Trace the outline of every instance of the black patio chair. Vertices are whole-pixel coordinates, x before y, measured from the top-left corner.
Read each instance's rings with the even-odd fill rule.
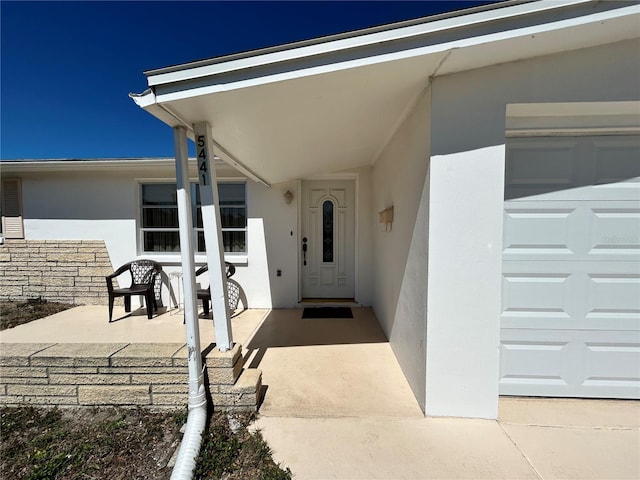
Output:
[[[203,309],[205,316],[209,316],[209,303],[211,300],[211,295],[210,288],[205,289],[197,289],[197,298],[202,301]],[[225,261],[226,273],[226,277],[227,279],[231,277],[235,274],[235,266],[230,263]],[[208,271],[208,265],[204,265],[204,266],[198,269],[195,274],[196,277]]]
[[[109,322],[112,322],[112,317],[114,301],[116,297],[124,297],[125,312],[131,312],[131,297],[135,295],[144,296],[147,312],[148,319],[152,318],[153,312],[158,310],[156,298],[156,289],[159,289],[160,283],[159,283],[162,266],[158,263],[154,261],[141,259],[126,263],[120,267],[112,274],[106,277],[109,301]],[[127,271],[131,274],[131,286],[124,288],[114,288],[113,279]]]

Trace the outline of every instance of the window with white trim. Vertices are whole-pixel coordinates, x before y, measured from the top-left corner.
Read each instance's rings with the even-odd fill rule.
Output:
[[[140,250],[144,253],[176,253],[180,251],[177,198],[176,183],[143,183],[141,187],[141,207]],[[246,253],[247,212],[246,205],[246,184],[242,182],[220,182],[218,186],[221,220],[221,228],[225,253]],[[191,183],[191,208],[193,224],[194,246],[197,253],[202,253],[206,252],[199,187],[198,183]]]

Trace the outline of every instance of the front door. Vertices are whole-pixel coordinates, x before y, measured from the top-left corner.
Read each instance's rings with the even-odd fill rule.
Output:
[[[337,181],[304,181],[302,188],[302,223],[301,248],[302,295],[303,299],[353,299],[355,290],[354,273],[355,202],[354,181],[347,180]]]

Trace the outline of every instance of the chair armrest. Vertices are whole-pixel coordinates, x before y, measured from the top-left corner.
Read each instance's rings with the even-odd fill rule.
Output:
[[[108,290],[110,293],[113,289],[113,285],[112,280],[120,275],[126,271],[130,269],[131,262],[130,262],[126,264],[125,264],[120,267],[113,273],[105,277],[107,285]]]
[[[226,273],[226,277],[228,278],[232,277],[235,273],[236,270],[235,265],[229,262],[225,262],[227,272]]]

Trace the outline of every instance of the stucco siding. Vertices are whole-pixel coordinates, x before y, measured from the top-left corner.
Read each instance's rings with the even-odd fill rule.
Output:
[[[502,241],[502,221],[504,178],[505,110],[508,103],[587,102],[638,100],[640,96],[640,60],[637,54],[640,45],[636,40],[617,43],[501,65],[435,78],[432,97],[432,151],[430,179],[429,266],[427,333],[426,411],[428,415],[448,415],[497,418],[498,358],[501,301]]]
[[[136,257],[136,227],[137,195],[133,180],[125,174],[64,172],[21,173],[22,182],[25,237],[30,240],[104,240],[114,267],[131,260]],[[124,241],[130,238],[134,241]]]
[[[373,305],[377,318],[390,341],[391,346],[421,408],[425,409],[425,384],[426,364],[425,356],[426,334],[427,255],[428,223],[428,173],[430,142],[430,123],[429,119],[430,91],[426,90],[391,140],[373,168],[372,179],[372,203],[374,212],[373,231],[374,246],[373,257],[374,272]],[[382,231],[376,213],[392,206],[395,210],[391,231]]]
[[[73,172],[65,171],[24,172],[16,175],[22,178],[25,236],[29,240],[104,240],[113,268],[139,257],[151,258],[162,263],[167,274],[180,270],[180,256],[176,254],[162,254],[140,253],[138,244],[140,208],[139,183],[154,181],[175,182],[173,168],[142,168],[133,166],[120,172],[90,171]],[[293,306],[297,301],[297,282],[296,259],[291,253],[295,243],[296,221],[295,204],[285,205],[280,186],[269,189],[247,180],[247,212],[248,216],[247,255],[229,257],[237,266],[235,280],[242,289],[243,306],[254,308],[269,308],[273,306]],[[163,288],[163,305],[172,304],[168,288]],[[237,174],[233,171],[230,176],[220,176],[220,180],[231,179],[238,180]],[[205,255],[196,255],[196,262],[203,265],[206,261]],[[204,275],[198,278],[204,287],[209,283]],[[288,249],[272,248],[278,245],[288,245]],[[281,269],[284,276],[276,277],[277,269]],[[268,245],[272,247],[267,255]]]

